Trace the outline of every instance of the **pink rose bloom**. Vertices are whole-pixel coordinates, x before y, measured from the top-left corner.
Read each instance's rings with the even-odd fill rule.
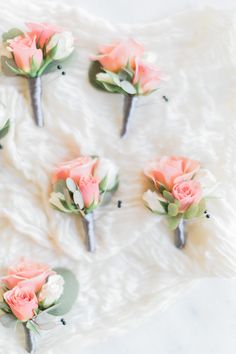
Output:
[[[60,27],[52,25],[45,23],[26,23],[27,27],[30,29],[30,33],[29,31],[28,34],[32,39],[36,38],[37,45],[42,49],[47,44],[50,39],[54,34],[62,32],[62,30]]]
[[[174,185],[175,184],[184,181],[190,180],[199,169],[200,165],[198,161],[193,160],[183,157],[173,156],[167,157],[169,156],[165,156],[161,158],[150,162],[145,170],[145,174],[152,179],[157,186],[163,185],[167,190],[171,191]]]
[[[82,177],[79,182],[79,188],[81,192],[83,199],[85,207],[88,208],[90,207],[93,202],[95,205],[98,204],[100,195],[99,190],[99,182],[98,178],[95,177],[90,175],[91,176],[86,177]]]
[[[35,314],[34,313],[34,309],[35,311],[38,307],[38,301],[35,293],[30,289],[26,287],[21,288],[17,286],[10,290],[4,293],[4,299],[18,320],[22,321],[26,321],[33,318]]]
[[[18,36],[13,39],[8,41],[9,46],[8,48],[12,53],[17,67],[27,73],[29,73],[32,69],[32,60],[34,60],[34,64],[36,67],[36,69],[39,69],[42,63],[43,59],[43,54],[41,49],[37,49],[35,39],[28,37]]]
[[[143,55],[144,49],[142,45],[132,39],[127,39],[120,42],[109,45],[106,45],[99,48],[99,55],[92,56],[91,59],[95,61],[99,61],[104,69],[114,72],[117,72],[123,68],[129,63],[131,68],[135,69],[135,57]]]
[[[176,184],[175,184],[173,188],[172,193],[175,199],[177,199],[180,203],[180,211],[183,212],[187,210],[192,204],[197,204],[200,200],[202,196],[202,189],[200,184],[199,181],[195,181],[192,180],[188,181],[180,182]]]
[[[160,75],[159,71],[155,66],[146,64],[142,62],[139,58],[136,58],[135,65],[136,63],[135,70],[135,74],[133,80],[133,84],[139,84],[139,92],[143,94],[149,93],[157,88],[160,82]]]
[[[16,286],[21,287],[28,287],[33,291],[38,292],[45,283],[48,276],[54,273],[49,266],[42,264],[23,260],[15,266],[8,268],[7,275],[3,279],[3,281],[6,285],[8,289],[12,289]]]
[[[53,183],[54,183],[61,179],[65,180],[70,177],[71,178],[77,183],[79,182],[80,178],[90,176],[88,175],[92,174],[96,163],[97,163],[97,159],[90,157],[84,157],[82,156],[70,161],[59,164],[55,171],[54,172],[52,179]]]

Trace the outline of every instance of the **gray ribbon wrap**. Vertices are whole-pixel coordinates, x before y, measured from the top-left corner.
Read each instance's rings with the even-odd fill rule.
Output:
[[[25,343],[26,351],[31,354],[34,354],[36,350],[35,339],[35,338],[31,330],[30,330],[26,327],[26,323],[23,323],[23,326],[25,334]]]
[[[89,252],[95,252],[96,246],[94,231],[94,227],[93,212],[86,214],[82,219],[84,230],[86,235],[87,243],[87,248]]]
[[[181,220],[176,230],[175,231],[175,246],[180,249],[184,248],[186,244],[187,235],[186,230],[186,221],[182,219]]]
[[[28,79],[29,85],[30,94],[32,107],[34,119],[36,123],[37,126],[42,127],[44,126],[44,120],[41,103],[42,90],[42,86],[41,77],[39,76],[40,77],[30,78]]]
[[[124,99],[123,114],[123,122],[121,131],[120,135],[121,137],[125,137],[128,131],[129,125],[130,120],[133,114],[137,101],[137,96],[131,95],[124,95]]]

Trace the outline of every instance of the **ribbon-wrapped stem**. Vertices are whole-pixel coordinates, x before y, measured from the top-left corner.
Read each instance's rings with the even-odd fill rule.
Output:
[[[35,338],[31,330],[27,328],[27,323],[23,323],[23,326],[25,334],[25,343],[26,351],[31,354],[34,354],[36,350],[35,342]]]
[[[92,212],[87,214],[83,217],[82,218],[83,226],[85,231],[87,242],[87,248],[89,252],[95,252],[96,247],[94,231],[94,223],[93,214]]]
[[[32,107],[34,119],[36,123],[37,126],[42,127],[44,126],[44,120],[41,103],[42,90],[42,86],[41,77],[39,76],[37,77],[28,79],[29,85],[30,94],[31,98]]]
[[[179,224],[175,231],[175,246],[180,249],[184,248],[184,247],[186,243],[187,235],[185,225],[186,227],[186,221],[182,219],[181,219]]]
[[[130,95],[124,95],[124,99],[123,114],[123,122],[121,131],[120,136],[123,137],[127,134],[130,120],[134,111],[136,104],[137,100],[137,96],[128,94]]]

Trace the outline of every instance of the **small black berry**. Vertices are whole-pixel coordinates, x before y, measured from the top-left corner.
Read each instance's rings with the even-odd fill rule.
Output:
[[[61,70],[62,69],[62,65],[58,65],[57,68],[57,69]]]
[[[60,320],[63,326],[64,325],[65,327],[66,324],[66,320],[65,322],[64,318],[60,318],[62,319]]]
[[[64,71],[63,70],[61,74],[63,75],[66,75],[66,72]]]
[[[167,103],[169,101],[167,97],[164,95],[162,97]]]
[[[122,201],[120,200],[118,200],[117,205],[118,208],[121,208],[122,204]]]
[[[206,218],[210,218],[210,215],[208,214],[206,214]]]
[[[206,211],[205,209],[204,214],[207,214],[207,210]]]

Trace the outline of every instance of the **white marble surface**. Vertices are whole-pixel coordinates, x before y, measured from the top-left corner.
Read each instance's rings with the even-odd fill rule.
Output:
[[[107,341],[100,343],[91,347],[82,348],[76,340],[72,341],[69,347],[65,344],[58,349],[58,354],[66,353],[71,354],[146,354],[236,354],[236,348],[236,280],[205,279],[198,282],[178,301],[161,314],[155,315],[148,321],[138,328],[131,330],[122,336],[112,337]],[[107,0],[67,0],[67,2],[79,5],[86,10],[94,14],[116,22],[132,23],[154,21],[177,12],[207,6],[225,9],[236,8],[235,0],[167,0],[163,1],[157,0],[121,0],[114,2]]]

